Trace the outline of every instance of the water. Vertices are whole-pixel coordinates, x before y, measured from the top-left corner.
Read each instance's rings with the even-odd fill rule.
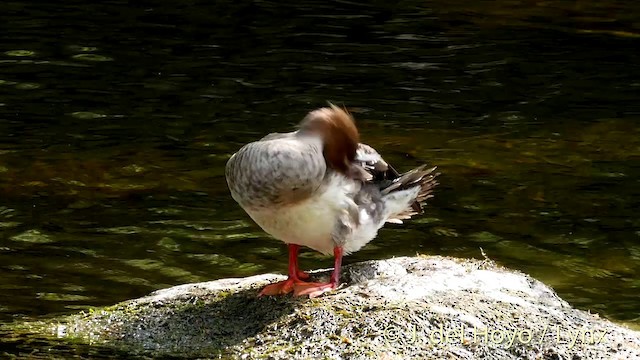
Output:
[[[388,225],[374,242],[345,262],[421,253],[481,258],[481,249],[500,264],[526,272],[554,287],[570,304],[634,326],[640,326],[640,221],[636,215],[640,202],[640,54],[640,4],[619,1],[553,2],[502,1],[494,3],[458,1],[352,2],[282,5],[278,2],[145,1],[132,5],[116,0],[103,3],[8,1],[0,18],[0,324],[70,313],[92,306],[107,305],[177,284],[286,270],[285,247],[264,235],[229,197],[223,174],[226,159],[243,144],[272,131],[287,131],[308,111],[332,101],[349,106],[359,122],[363,139],[377,149],[401,171],[427,161],[442,169],[441,185],[425,216],[402,226]],[[37,342],[4,340],[10,355],[44,347]],[[329,267],[332,261],[308,251],[301,256],[304,268]],[[77,347],[57,347],[60,356],[89,353]]]

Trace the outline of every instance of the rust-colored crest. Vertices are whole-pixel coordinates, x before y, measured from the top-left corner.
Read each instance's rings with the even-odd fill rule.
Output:
[[[321,135],[324,141],[324,149],[323,154],[328,165],[338,171],[348,175],[352,163],[355,158],[357,149],[359,142],[359,133],[352,117],[348,112],[330,103],[330,107],[326,107],[315,110],[309,113],[303,120],[301,124],[301,129],[307,131],[315,132]]]

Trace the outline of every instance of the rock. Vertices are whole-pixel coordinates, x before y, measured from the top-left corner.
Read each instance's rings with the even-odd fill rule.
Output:
[[[256,297],[260,288],[270,282],[285,278],[279,275],[262,275],[239,279],[226,279],[204,283],[182,285],[154,292],[148,296],[61,319],[49,328],[61,338],[112,347],[134,353],[156,356],[289,359],[294,358],[359,359],[453,358],[460,359],[623,359],[640,358],[640,334],[590,313],[572,308],[548,287],[529,276],[497,266],[489,261],[417,256],[359,263],[344,267],[343,285],[339,290],[316,299],[284,297]],[[329,277],[329,270],[312,273],[315,278]]]

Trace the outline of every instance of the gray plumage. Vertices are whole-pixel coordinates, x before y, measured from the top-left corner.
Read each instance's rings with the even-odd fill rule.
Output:
[[[355,252],[376,236],[378,230],[386,222],[400,223],[404,220],[421,212],[426,200],[432,197],[433,188],[437,185],[435,167],[429,168],[424,165],[401,175],[381,157],[376,150],[366,144],[358,144],[354,159],[345,171],[335,170],[327,161],[324,147],[326,139],[314,132],[300,130],[290,133],[276,133],[267,135],[263,139],[246,145],[229,159],[226,169],[226,177],[232,196],[241,206],[266,232],[286,243],[294,243],[310,247],[328,255],[335,246],[343,246],[345,253]]]

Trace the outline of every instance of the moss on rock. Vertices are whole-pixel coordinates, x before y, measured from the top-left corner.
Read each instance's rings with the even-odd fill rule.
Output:
[[[370,359],[441,358],[477,359],[562,359],[627,358],[640,357],[640,334],[590,313],[572,308],[548,287],[526,275],[499,267],[487,261],[417,256],[354,264],[344,267],[343,285],[339,290],[316,299],[284,297],[256,297],[260,288],[270,282],[285,278],[277,275],[265,275],[178,286],[154,292],[148,296],[61,319],[47,328],[61,338],[112,347],[130,352],[158,356],[275,359],[306,358],[331,359]],[[329,270],[312,273],[315,278],[328,277]]]

